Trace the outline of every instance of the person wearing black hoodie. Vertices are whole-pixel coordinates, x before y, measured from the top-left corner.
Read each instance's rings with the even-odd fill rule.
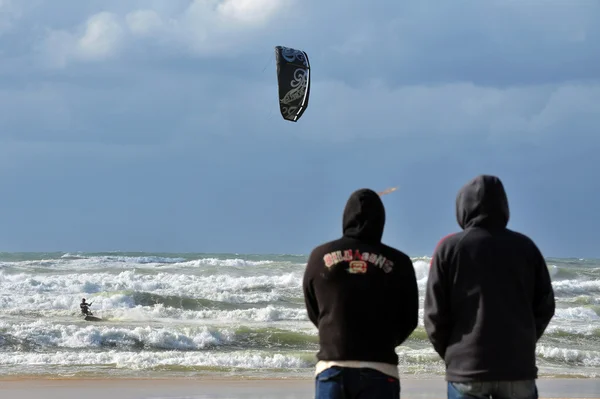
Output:
[[[385,222],[385,209],[378,194],[368,189],[360,189],[351,194],[343,214],[343,234],[341,238],[322,244],[311,251],[303,277],[303,289],[308,317],[318,330],[320,348],[317,355],[315,399],[344,399],[400,398],[400,384],[398,370],[398,356],[394,349],[403,343],[416,328],[418,320],[418,287],[411,259],[405,253],[381,243]]]
[[[424,302],[424,326],[433,347],[445,362],[448,398],[508,398],[529,399],[538,397],[536,382],[537,374],[535,351],[537,342],[543,334],[555,312],[555,299],[550,277],[545,260],[535,243],[525,235],[508,229],[509,211],[508,201],[502,181],[496,176],[480,175],[470,181],[460,189],[456,199],[456,218],[463,231],[445,237],[438,244],[432,257]]]

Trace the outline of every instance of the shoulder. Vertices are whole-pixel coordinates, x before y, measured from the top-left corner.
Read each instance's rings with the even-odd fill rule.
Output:
[[[510,229],[506,229],[507,233],[512,236],[515,240],[518,240],[524,243],[535,245],[534,241],[527,235],[523,233],[515,231]]]
[[[384,254],[389,261],[391,261],[393,269],[397,271],[407,271],[414,272],[414,268],[412,260],[407,254],[400,250],[385,244],[381,244],[382,253]]]
[[[381,246],[383,254],[384,253],[390,258],[399,263],[402,262],[407,263],[407,262],[412,264],[412,261],[408,255],[402,251],[398,249],[382,243]]]
[[[435,246],[429,265],[430,269],[435,264],[439,267],[450,262],[455,258],[455,254],[460,251],[461,243],[466,234],[465,230],[448,234],[442,237]]]
[[[457,246],[461,241],[465,234],[464,230],[459,232],[456,232],[448,234],[444,236],[439,240],[434,249],[434,254],[438,253],[442,253],[448,250]]]
[[[331,253],[335,253],[336,251],[340,250],[340,239],[335,239],[337,240],[332,240],[321,244],[313,248],[309,254],[308,259],[308,264],[313,263],[317,261],[323,261],[326,255]]]
[[[508,234],[510,235],[515,244],[522,248],[532,254],[532,251],[536,255],[542,255],[540,250],[532,238],[527,235],[523,233],[508,229],[506,229]]]

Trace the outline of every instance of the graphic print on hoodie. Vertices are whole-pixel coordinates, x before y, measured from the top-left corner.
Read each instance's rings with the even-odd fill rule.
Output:
[[[320,245],[311,252],[304,274],[303,288],[308,315],[313,324],[318,328],[320,349],[317,354],[318,360],[339,361],[370,361],[398,365],[398,357],[394,348],[404,342],[417,326],[418,314],[418,291],[415,273],[411,259],[405,254],[381,242],[385,223],[385,210],[380,197],[372,190],[363,189],[355,191],[350,197],[343,212],[343,234],[341,238]]]
[[[538,248],[529,237],[506,228],[509,218],[508,200],[502,183],[496,176],[482,175],[473,179],[460,189],[456,201],[456,219],[463,231],[446,237],[439,243],[432,257],[424,303],[424,325],[432,345],[446,363],[446,379],[451,382],[537,379],[535,347],[554,314],[555,308],[554,294],[545,260]]]

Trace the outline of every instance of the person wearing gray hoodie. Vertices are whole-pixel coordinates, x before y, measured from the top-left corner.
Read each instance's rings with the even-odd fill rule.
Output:
[[[470,181],[460,189],[456,199],[456,218],[462,231],[445,237],[439,242],[432,257],[424,301],[424,324],[427,335],[435,350],[445,362],[448,399],[497,398],[534,399],[538,397],[536,382],[537,372],[535,351],[537,342],[543,334],[555,312],[555,298],[548,269],[544,258],[535,243],[527,236],[507,228],[509,217],[508,199],[502,181],[496,176],[480,175]]]

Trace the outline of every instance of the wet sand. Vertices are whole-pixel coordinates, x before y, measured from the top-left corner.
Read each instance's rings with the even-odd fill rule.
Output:
[[[47,379],[14,378],[0,380],[0,398],[5,399],[217,399],[297,399],[314,397],[314,381],[309,379],[272,380],[268,379],[161,379]],[[539,379],[538,383],[540,398],[600,398],[600,379]],[[402,378],[402,388],[401,395],[403,399],[419,398],[446,399],[446,382],[441,378],[426,379]]]

